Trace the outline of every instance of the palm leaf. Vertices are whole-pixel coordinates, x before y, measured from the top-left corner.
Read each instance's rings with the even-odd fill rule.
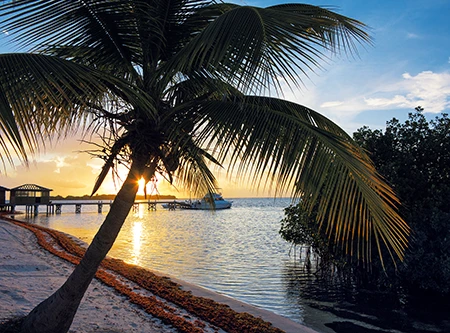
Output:
[[[373,237],[379,248],[384,243],[398,257],[402,259],[407,243],[408,227],[395,211],[398,201],[393,192],[384,182],[378,174],[367,156],[342,129],[326,118],[306,107],[274,98],[245,96],[237,103],[231,100],[202,102],[198,107],[198,113],[204,116],[197,123],[197,145],[207,147],[219,162],[229,164],[228,171],[235,172],[240,178],[252,175],[251,182],[257,186],[277,183],[277,191],[283,193],[290,188],[294,188],[293,195],[301,198],[303,204],[311,210],[317,203],[320,208],[318,222],[326,226],[328,233],[334,236],[337,244],[352,244],[346,250],[360,259],[370,261],[368,250]]]
[[[73,48],[78,47],[78,52],[69,54],[73,57],[80,58],[84,55],[97,65],[116,63],[121,59],[122,63],[131,64],[139,45],[136,44],[137,28],[134,18],[132,2],[127,0],[99,1],[92,0],[88,1],[82,1],[24,0],[2,3],[0,14],[4,17],[2,29],[7,29],[11,33],[15,33],[15,41],[34,52],[41,52],[48,47],[52,48],[57,45],[62,45]]]
[[[109,154],[105,158],[105,162],[100,173],[97,178],[92,191],[91,196],[93,196],[98,190],[104,181],[106,177],[109,172],[114,166],[114,162],[121,151],[128,143],[128,138],[125,136],[115,141],[113,145],[110,150]]]
[[[4,100],[3,107],[10,110],[14,115],[15,121],[29,147],[37,147],[41,144],[45,144],[45,138],[54,133],[64,135],[78,129],[80,125],[84,126],[93,120],[89,113],[101,108],[105,96],[118,96],[124,98],[125,102],[138,106],[150,116],[155,113],[152,102],[147,94],[132,86],[127,82],[85,66],[75,64],[55,57],[32,54],[1,54],[0,59],[0,89]],[[116,110],[116,112],[123,112],[127,110]]]
[[[0,137],[0,158],[2,162],[3,166],[5,166],[6,162],[2,153],[3,151],[7,161],[12,165],[14,164],[13,161],[12,156],[9,152],[11,147],[15,153],[15,155],[20,156],[26,163],[26,152],[25,147],[23,142],[12,111],[7,102],[6,96],[0,90],[0,133],[3,133]]]
[[[168,113],[161,119],[163,126],[166,130],[166,144],[170,149],[171,153],[161,152],[160,157],[163,167],[159,172],[172,184],[178,184],[189,189],[193,195],[202,195],[214,192],[218,187],[217,181],[209,167],[212,164],[222,167],[219,161],[213,156],[196,144],[192,137],[193,121],[194,113],[188,113],[190,103],[186,103],[182,106],[187,106],[187,110],[180,106]],[[167,157],[175,157],[177,161],[178,166],[174,172],[170,166],[173,161],[167,161]]]
[[[256,186],[276,186],[277,194],[293,187],[292,194],[310,209],[320,206],[319,221],[339,244],[349,244],[346,250],[365,260],[369,257],[370,243],[373,238],[380,249],[385,242],[394,255],[402,258],[408,230],[394,209],[398,203],[391,189],[386,186],[367,157],[339,127],[308,108],[276,99],[242,95],[271,92],[281,93],[281,82],[297,85],[332,55],[342,53],[353,55],[360,43],[371,43],[364,24],[320,7],[297,4],[287,4],[262,8],[224,3],[212,0],[111,0],[62,1],[44,0],[18,0],[3,3],[0,8],[3,29],[7,28],[21,45],[46,55],[0,55],[0,95],[3,101],[0,131],[7,133],[0,141],[4,148],[10,142],[19,152],[22,146],[17,135],[18,129],[25,144],[33,148],[43,144],[47,136],[57,132],[63,135],[80,126],[97,132],[101,127],[98,117],[116,122],[111,130],[130,134],[128,158],[149,159],[140,162],[144,167],[158,163],[155,169],[172,177],[171,154],[178,158],[181,166],[174,174],[174,179],[205,192],[213,191],[217,183],[209,167],[210,163],[228,166],[228,170],[248,179]],[[93,189],[97,190],[118,154],[111,153]]]
[[[351,53],[356,51],[356,43],[370,42],[370,38],[364,30],[365,26],[360,22],[319,7],[295,4],[276,6],[264,8],[223,4],[199,9],[199,13],[207,12],[210,23],[194,38],[166,65],[188,75],[194,72],[207,71],[209,75],[223,79],[246,91],[260,92],[264,88],[274,87],[280,89],[278,81],[283,80],[297,84],[301,82],[295,73],[299,71],[307,75],[308,71],[321,66],[319,60],[326,59],[325,51]],[[212,9],[216,9],[214,20],[212,20]]]
[[[206,193],[213,193],[218,187],[217,181],[214,175],[210,169],[209,164],[212,163],[220,166],[220,163],[212,156],[202,149],[198,147],[192,141],[189,145],[184,142],[183,153],[180,157],[180,166],[175,175],[176,182],[187,187],[194,196],[202,196]]]

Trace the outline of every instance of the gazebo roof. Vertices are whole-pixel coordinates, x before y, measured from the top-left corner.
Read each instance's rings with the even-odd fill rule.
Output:
[[[36,192],[43,191],[52,191],[52,189],[50,189],[34,184],[23,184],[23,185],[10,189],[15,191],[19,190],[34,191]]]
[[[11,189],[1,186],[0,185],[0,190],[8,191]]]

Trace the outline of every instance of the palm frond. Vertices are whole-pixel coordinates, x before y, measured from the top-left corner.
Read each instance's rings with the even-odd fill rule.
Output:
[[[395,211],[398,201],[395,195],[378,174],[367,156],[344,131],[328,119],[306,107],[274,98],[247,96],[239,100],[215,101],[205,102],[198,106],[199,114],[203,115],[202,120],[197,122],[197,139],[196,144],[210,150],[220,163],[228,163],[228,172],[235,172],[238,177],[250,177],[254,186],[277,183],[277,191],[283,193],[290,188],[294,189],[293,195],[301,198],[303,204],[310,209],[319,203],[320,211],[318,222],[326,226],[328,233],[334,235],[338,244],[358,244],[347,248],[348,252],[366,261],[370,261],[368,252],[373,236],[379,247],[383,242],[398,257],[402,259],[407,243],[408,227]]]
[[[324,8],[297,4],[283,5],[264,8],[223,4],[199,10],[211,12],[211,8],[221,8],[215,12],[217,16],[180,51],[168,64],[187,75],[193,72],[207,71],[211,75],[221,78],[246,91],[259,92],[264,88],[274,87],[280,89],[279,82],[282,80],[296,84],[301,82],[296,73],[300,72],[306,75],[311,71],[321,66],[320,61],[327,58],[326,51],[348,53],[357,52],[356,45],[370,42],[370,37],[365,31],[365,25],[360,22],[332,12]]]
[[[89,112],[96,105],[101,106],[104,96],[122,96],[125,102],[138,106],[143,110],[148,112],[150,118],[155,112],[152,103],[148,95],[132,86],[127,82],[85,66],[80,65],[54,57],[32,54],[16,54],[0,54],[0,89],[3,100],[2,107],[5,111],[1,114],[12,113],[23,138],[28,146],[32,148],[45,144],[45,137],[57,133],[63,136],[91,121]]]
[[[12,154],[9,152],[11,148],[16,155],[23,159],[23,161],[27,162],[26,150],[23,142],[12,111],[7,102],[7,98],[1,90],[0,92],[0,133],[3,135],[0,135],[0,160],[2,161],[2,165],[5,166],[6,161],[13,165],[13,161]]]
[[[116,160],[117,156],[121,151],[129,142],[126,136],[115,141],[108,154],[105,158],[105,162],[100,173],[97,178],[92,191],[91,196],[95,194],[103,183],[110,170],[114,167],[114,161]]]
[[[195,118],[195,112],[192,112],[191,103],[185,103],[165,114],[162,120],[162,125],[166,130],[166,148],[161,151],[159,158],[163,166],[159,171],[172,185],[179,185],[188,189],[194,195],[202,196],[206,193],[213,193],[218,187],[216,179],[210,168],[211,164],[222,167],[219,161],[213,156],[196,144],[192,136]]]
[[[132,64],[136,58],[141,58],[136,23],[134,18],[132,2],[126,0],[100,1],[96,0],[84,1],[20,0],[12,2],[4,2],[0,8],[0,15],[4,18],[2,28],[15,35],[15,40],[21,47],[30,48],[34,52],[50,51],[54,54],[63,57],[69,57],[73,60],[81,58],[85,62],[94,63],[98,66],[119,64],[127,69],[128,73],[135,73]],[[72,49],[67,53],[67,48]],[[59,48],[54,46],[65,46]],[[74,48],[78,52],[73,52]]]
[[[348,252],[368,261],[372,239],[380,249],[385,244],[394,256],[402,258],[407,242],[408,228],[396,213],[397,200],[393,192],[383,181],[364,152],[356,146],[348,135],[328,119],[305,107],[277,99],[244,95],[281,93],[283,82],[296,85],[336,54],[355,55],[360,44],[371,44],[365,24],[320,7],[298,4],[286,4],[262,8],[223,3],[215,0],[87,0],[83,1],[18,0],[2,2],[0,6],[1,29],[7,29],[19,44],[41,54],[16,54],[0,55],[0,146],[9,162],[13,153],[24,156],[26,149],[35,149],[44,144],[47,136],[57,133],[62,136],[79,127],[98,132],[107,123],[118,140],[111,151],[94,187],[95,193],[118,157],[138,163],[147,180],[160,171],[172,181],[183,183],[201,195],[216,189],[216,179],[209,168],[211,164],[224,165],[239,177],[246,178],[255,186],[275,186],[278,194],[291,188],[293,197],[299,197],[307,208],[319,207],[318,221]],[[128,135],[126,144],[117,138]]]
[[[188,145],[184,140],[183,153],[180,157],[180,166],[175,174],[176,183],[178,183],[189,189],[194,196],[202,196],[206,194],[215,192],[218,187],[217,181],[214,175],[210,169],[208,161],[220,166],[220,163],[212,156],[202,149],[198,147],[192,142]]]

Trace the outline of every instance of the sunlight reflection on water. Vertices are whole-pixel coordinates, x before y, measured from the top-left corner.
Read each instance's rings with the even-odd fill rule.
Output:
[[[289,205],[289,199],[235,199],[231,209],[213,212],[188,210],[167,211],[160,207],[155,211],[148,211],[145,204],[139,205],[139,210],[130,213],[110,254],[131,263],[146,267],[195,283],[213,290],[292,318],[301,322],[303,309],[296,304],[292,309],[285,309],[286,293],[282,276],[287,262],[291,261],[288,255],[289,245],[281,239],[278,233],[280,222],[283,216],[283,208]],[[63,214],[47,217],[43,213],[33,219],[33,222],[74,235],[89,243],[102,222],[106,213],[100,214],[96,213],[96,206],[83,206],[81,215],[71,212],[71,206],[63,207]]]
[[[304,269],[294,258],[289,256],[290,245],[279,236],[280,220],[284,217],[283,209],[290,204],[290,199],[254,199],[233,199],[233,208],[214,212],[208,211],[182,210],[168,211],[159,206],[156,211],[148,211],[146,203],[139,205],[139,209],[130,213],[109,255],[145,267],[164,273],[263,308],[304,324],[324,333],[335,332],[326,323],[352,322],[358,324],[358,327],[376,331],[376,322],[371,319],[366,323],[367,318],[377,318],[384,323],[379,327],[390,326],[390,315],[400,313],[398,309],[392,308],[385,303],[381,308],[369,303],[364,297],[361,304],[356,301],[354,291],[336,281],[329,283],[318,282],[318,278]],[[108,205],[103,205],[104,213],[97,213],[97,206],[82,206],[82,214],[75,214],[74,206],[63,206],[63,214],[45,217],[45,206],[42,213],[28,221],[75,235],[89,244],[105,217]],[[360,313],[362,306],[368,309],[368,314]],[[349,317],[341,317],[348,307]],[[411,322],[410,318],[406,315],[404,321]],[[404,332],[398,328],[396,332]]]

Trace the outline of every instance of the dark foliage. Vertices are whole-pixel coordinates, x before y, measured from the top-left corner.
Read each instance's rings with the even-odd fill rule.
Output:
[[[317,225],[316,220],[317,209],[311,214],[301,205],[291,205],[285,209],[285,217],[281,222],[281,227],[279,232],[282,238],[294,245],[294,247],[300,246],[306,248],[304,257],[299,258],[304,262],[306,268],[311,268],[312,262],[316,261],[316,267],[322,271],[327,271],[331,268],[338,268],[342,270],[346,264],[345,256],[339,248],[335,247],[333,242],[330,242],[324,230]]]
[[[450,120],[447,114],[442,114],[429,122],[422,113],[423,109],[418,107],[414,113],[410,113],[408,119],[402,124],[395,118],[388,122],[385,130],[372,130],[367,127],[360,128],[354,135],[355,140],[368,151],[378,171],[394,189],[402,202],[401,213],[412,229],[412,235],[404,263],[394,266],[393,262],[385,261],[384,268],[378,258],[373,257],[370,269],[363,269],[348,256],[343,255],[342,251],[325,242],[325,235],[314,222],[314,214],[310,215],[298,207],[288,207],[285,212],[286,216],[282,223],[280,233],[284,239],[297,245],[307,244],[316,248],[318,253],[326,259],[323,263],[346,269],[343,274],[351,274],[353,279],[360,287],[380,290],[401,291],[408,294],[410,300],[427,298],[439,303],[447,304],[450,294]]]
[[[399,267],[399,283],[408,290],[409,294],[436,296],[448,296],[450,292],[450,120],[447,114],[442,114],[429,122],[421,112],[423,108],[417,107],[415,113],[410,113],[405,123],[401,123],[395,118],[388,122],[384,133],[380,130],[373,131],[366,127],[361,128],[354,135],[355,140],[371,153],[371,157],[380,173],[384,176],[397,193],[402,203],[402,214],[412,229],[413,237],[405,259],[405,264]]]
[[[355,285],[365,289],[366,288],[379,291],[385,291],[386,285],[391,283],[388,279],[378,258],[372,262],[370,266],[363,263],[354,255],[353,256],[340,246],[333,241],[332,234],[330,238],[326,233],[326,226],[319,226],[316,220],[317,208],[311,213],[300,204],[285,208],[285,217],[281,222],[280,234],[283,239],[293,244],[294,251],[299,250],[300,254],[299,259],[309,271],[310,268],[319,280],[321,284],[326,284],[332,282],[337,283],[343,287],[352,289]],[[389,263],[388,268],[395,277],[395,270],[392,270],[393,263]],[[376,245],[372,244],[372,252],[377,253]],[[386,252],[384,255],[389,256]]]

